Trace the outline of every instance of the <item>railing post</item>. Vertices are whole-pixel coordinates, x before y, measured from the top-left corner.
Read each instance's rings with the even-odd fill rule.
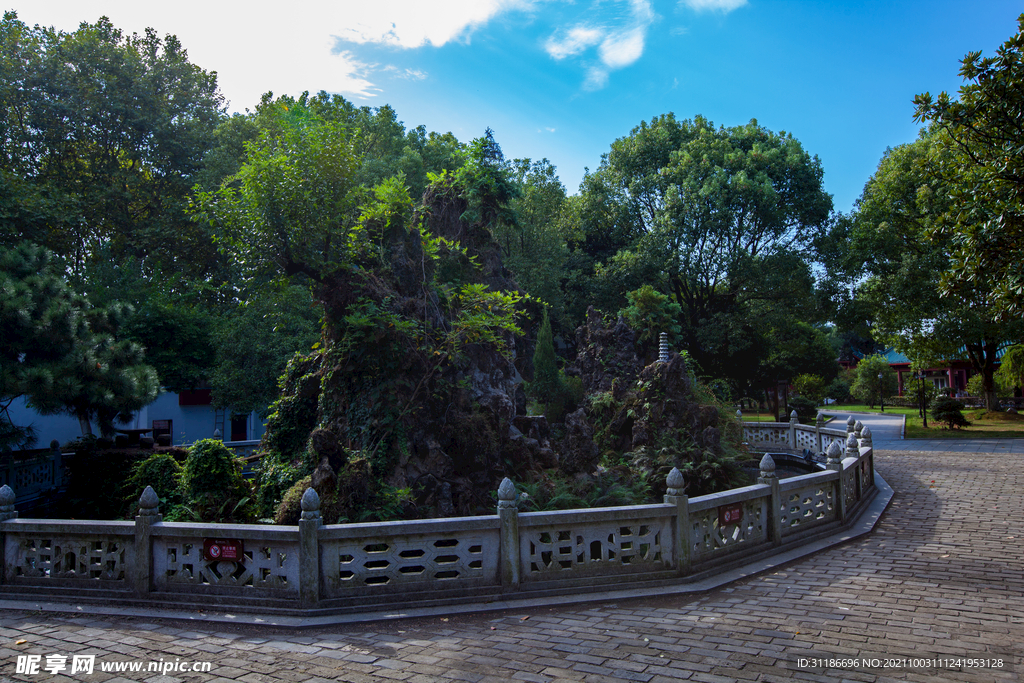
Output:
[[[15,508],[15,494],[12,488],[6,484],[0,487],[0,584],[9,582],[12,575],[13,577],[13,568],[8,568],[6,562],[5,554],[6,540],[6,535],[3,522],[17,518],[18,514]]]
[[[846,430],[847,434],[853,433],[855,430],[855,419],[852,415],[848,417],[846,424]]]
[[[854,435],[857,439],[861,439],[861,434],[864,427],[863,423],[861,421],[857,420],[854,427]]]
[[[794,409],[791,413],[789,421],[789,446],[794,452],[797,448],[797,441],[796,428],[799,422],[798,414]]]
[[[152,532],[152,525],[162,522],[162,516],[159,512],[159,498],[154,489],[147,485],[138,502],[138,513],[135,518],[135,529],[134,562],[131,568],[132,574],[129,579],[135,594],[141,596],[150,593],[153,575],[153,557],[151,544]]]
[[[60,443],[56,440],[52,440],[50,444],[53,472],[53,479],[52,483],[55,488],[59,488],[63,483],[63,477],[62,454],[60,447]]]
[[[815,441],[815,453],[821,453],[825,450],[821,431],[824,427],[826,425],[823,414],[819,411],[816,416],[815,427],[816,440]]]
[[[503,589],[508,590],[517,590],[521,580],[521,574],[520,539],[518,521],[518,510],[516,504],[517,493],[514,483],[506,476],[500,484],[498,491],[498,508],[500,543],[500,578]]]
[[[316,491],[311,487],[306,489],[300,501],[302,511],[299,523],[299,595],[300,605],[305,608],[315,607],[319,600],[320,594],[319,584],[320,579],[319,532],[322,522],[320,511],[320,500]]]
[[[677,468],[673,467],[667,478],[667,491],[663,499],[665,504],[676,506],[676,515],[674,527],[673,541],[674,557],[679,575],[684,575],[689,573],[691,566],[692,547],[690,541],[691,537],[688,510],[688,497],[685,493],[685,482],[681,471]]]
[[[782,501],[779,481],[775,471],[776,465],[770,455],[766,453],[760,462],[760,474],[758,483],[770,485],[769,514],[769,536],[772,543],[777,546],[782,544],[782,530],[781,517]]]
[[[743,419],[742,409],[737,409],[736,413],[736,417],[739,423],[741,441],[747,441],[745,421]]]

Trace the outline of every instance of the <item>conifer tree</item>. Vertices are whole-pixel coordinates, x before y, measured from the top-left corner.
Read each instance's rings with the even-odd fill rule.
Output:
[[[534,370],[534,381],[531,386],[535,396],[542,402],[548,402],[556,398],[559,393],[560,387],[559,375],[553,341],[552,331],[547,310],[545,307],[542,324],[538,333],[536,349],[533,356]]]
[[[93,308],[86,298],[73,292],[53,264],[53,254],[41,247],[25,242],[0,252],[0,420],[0,445],[26,443],[27,429],[12,423],[6,410],[17,397],[26,397],[28,405],[42,414],[66,413],[79,418],[85,434],[91,433],[90,420],[96,419],[104,432],[111,431],[114,419],[126,423],[133,413],[154,399],[158,389],[156,372],[143,362],[144,350],[138,345],[118,337],[119,330],[129,308],[117,306]]]

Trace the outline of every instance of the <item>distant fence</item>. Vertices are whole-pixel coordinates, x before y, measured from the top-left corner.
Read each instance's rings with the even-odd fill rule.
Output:
[[[808,450],[814,453],[825,453],[833,442],[844,446],[849,435],[854,434],[859,440],[863,426],[851,416],[845,425],[845,429],[827,428],[823,417],[819,412],[814,425],[803,425],[799,423],[796,411],[791,412],[789,423],[767,422],[750,422],[742,420],[742,412],[738,410],[737,417],[742,425],[744,441],[755,451],[773,447],[794,451]]]
[[[49,450],[44,450],[0,453],[0,486],[8,486],[18,492],[19,503],[23,510],[32,509],[39,502],[58,493],[65,486],[65,458],[72,454],[62,453],[58,441],[52,441]]]
[[[827,536],[846,526],[875,494],[873,451],[867,430],[859,438],[851,432],[843,443],[829,434],[827,470],[779,481],[771,456],[762,457],[758,484],[705,496],[687,498],[682,474],[675,468],[667,478],[668,491],[661,504],[549,512],[518,512],[516,487],[506,478],[499,489],[495,516],[323,526],[316,492],[309,488],[301,500],[302,517],[297,526],[163,523],[157,494],[147,486],[134,521],[31,520],[17,518],[14,486],[0,487],[0,596],[7,598],[48,596],[136,604],[274,611],[290,614],[323,614],[495,600],[673,583],[696,579]]]

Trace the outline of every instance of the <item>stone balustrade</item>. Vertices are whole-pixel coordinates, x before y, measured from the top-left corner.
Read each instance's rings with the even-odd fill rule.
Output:
[[[815,453],[825,453],[834,441],[845,446],[848,433],[854,431],[853,423],[847,424],[847,430],[826,428],[823,417],[819,415],[814,425],[800,425],[795,410],[791,413],[789,422],[784,423],[768,422],[751,422],[743,421],[741,411],[737,411],[737,417],[741,422],[744,438],[752,450],[761,450],[772,447],[799,452],[805,450]]]
[[[675,468],[668,477],[667,492],[661,504],[549,512],[518,512],[516,487],[506,478],[499,489],[497,514],[477,517],[323,526],[316,492],[309,488],[302,500],[302,518],[297,526],[207,524],[162,522],[157,493],[147,486],[134,522],[18,519],[13,486],[0,487],[0,598],[68,597],[78,601],[115,601],[121,604],[165,603],[168,607],[217,608],[304,615],[504,600],[691,581],[816,540],[848,526],[876,493],[871,443],[845,434],[828,436],[828,470],[779,481],[772,458],[765,454],[756,485],[689,499],[682,474]]]

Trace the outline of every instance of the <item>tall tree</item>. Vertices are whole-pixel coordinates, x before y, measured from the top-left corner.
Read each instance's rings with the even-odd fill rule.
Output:
[[[1019,16],[1017,32],[999,47],[994,57],[981,58],[981,52],[970,52],[961,62],[960,75],[968,82],[960,88],[959,99],[954,100],[946,91],[933,100],[928,92],[915,97],[916,120],[929,122],[946,133],[943,139],[950,152],[944,167],[952,202],[950,209],[936,226],[952,249],[952,258],[943,286],[951,294],[979,284],[990,296],[999,313],[1008,319],[1024,316],[1024,125],[1024,17]]]
[[[949,190],[950,184],[941,169],[952,154],[944,130],[923,131],[919,140],[887,151],[859,200],[850,237],[849,268],[851,279],[863,281],[857,295],[872,306],[876,338],[914,358],[969,359],[974,369],[983,376],[986,401],[990,407],[998,405],[993,377],[997,364],[997,351],[1002,344],[1024,333],[1021,321],[1003,321],[993,302],[993,293],[988,280],[960,284],[945,294],[940,286],[942,275],[952,267],[951,251],[955,248],[947,234],[934,228],[953,209],[956,199]]]
[[[685,347],[704,370],[718,377],[750,377],[736,362],[740,359],[756,366],[764,350],[756,344],[751,306],[763,304],[811,320],[813,284],[806,251],[829,217],[831,198],[823,190],[821,163],[807,153],[792,135],[772,132],[753,122],[733,128],[716,127],[703,117],[678,122],[670,113],[636,127],[628,137],[615,141],[598,170],[583,181],[579,233],[586,236],[579,244],[595,256],[596,298],[617,301],[620,308],[623,294],[648,283],[671,295],[682,311],[680,320]]]
[[[44,245],[63,258],[74,276],[81,278],[86,263],[99,246],[110,245],[116,258],[129,254],[146,260],[151,273],[157,267],[175,270],[189,267],[200,247],[212,251],[212,243],[200,225],[189,222],[183,209],[216,127],[222,117],[223,99],[217,89],[216,76],[191,64],[181,43],[173,36],[159,37],[155,31],[125,36],[105,18],[69,33],[24,25],[9,11],[0,26],[4,57],[0,77],[0,169],[6,182],[0,193],[0,239],[10,244],[25,238]]]

